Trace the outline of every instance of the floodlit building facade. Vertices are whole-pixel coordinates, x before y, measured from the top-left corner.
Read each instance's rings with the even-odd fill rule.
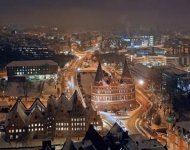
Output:
[[[58,69],[58,64],[55,62],[51,60],[34,60],[30,61],[13,61],[6,66],[8,79],[10,81],[19,81],[27,79],[25,78],[32,79],[46,79],[51,78],[52,75],[56,73],[57,73]]]
[[[99,63],[96,74],[95,79],[91,86],[91,98],[92,104],[95,109],[99,111],[112,110],[121,110],[132,109],[136,107],[135,89],[135,85],[130,73],[127,63],[127,61],[125,61],[123,68],[123,72],[121,77],[122,78],[118,80],[118,78],[114,76],[113,75],[109,81],[105,81],[104,78],[103,71],[101,67],[101,64]]]

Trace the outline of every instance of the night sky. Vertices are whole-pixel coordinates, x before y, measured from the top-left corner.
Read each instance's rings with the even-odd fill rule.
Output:
[[[114,25],[122,25],[127,23],[131,26],[141,26],[139,25],[147,26],[156,27],[157,22],[160,27],[179,28],[189,29],[190,25],[190,0],[0,0],[0,24],[10,23],[17,24],[30,24],[45,25],[49,25],[67,28],[71,27],[76,28],[94,27],[99,26]]]

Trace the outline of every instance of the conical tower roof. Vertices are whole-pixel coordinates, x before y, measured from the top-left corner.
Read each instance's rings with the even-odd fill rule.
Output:
[[[125,79],[132,78],[130,71],[128,67],[128,64],[126,58],[124,64],[121,78],[120,83],[123,83]]]
[[[99,61],[98,67],[96,73],[94,82],[97,82],[102,81],[103,77],[103,71],[101,67],[101,63]]]

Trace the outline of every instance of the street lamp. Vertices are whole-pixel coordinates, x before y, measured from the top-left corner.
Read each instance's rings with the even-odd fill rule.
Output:
[[[141,85],[145,84],[144,83],[144,82],[141,78],[139,81],[140,86]]]
[[[4,99],[5,92],[3,91],[2,91],[3,101]]]
[[[77,70],[75,71],[80,72],[81,68],[77,68]]]

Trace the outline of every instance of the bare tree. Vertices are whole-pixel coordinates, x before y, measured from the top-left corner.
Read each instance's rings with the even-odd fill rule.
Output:
[[[2,98],[4,101],[4,96],[6,95],[4,95],[6,91],[10,88],[11,85],[10,82],[3,80],[1,80],[0,83],[0,90],[2,94]]]
[[[19,85],[17,87],[19,93],[23,93],[25,98],[26,101],[27,99],[29,91],[30,93],[33,89],[34,91],[34,85],[31,81],[27,80],[24,82],[19,82]]]

